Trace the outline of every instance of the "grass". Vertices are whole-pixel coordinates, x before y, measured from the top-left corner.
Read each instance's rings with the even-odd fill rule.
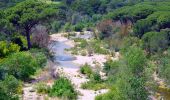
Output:
[[[87,75],[88,77],[92,76],[90,75],[94,73],[93,72],[90,65],[86,64],[84,65],[80,68],[80,72],[83,74]]]
[[[88,82],[82,84],[81,87],[81,88],[86,89],[95,90],[95,91],[103,89],[106,89],[107,87],[106,83],[102,82],[99,83],[97,82],[88,81]]]

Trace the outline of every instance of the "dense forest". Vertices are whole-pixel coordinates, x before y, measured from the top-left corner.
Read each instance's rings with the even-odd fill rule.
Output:
[[[107,89],[107,92],[95,96],[94,100],[170,100],[170,47],[170,0],[0,0],[0,100],[16,100],[23,99],[24,88],[26,83],[30,83],[39,72],[39,71],[43,72],[48,65],[49,61],[55,62],[55,55],[51,51],[49,47],[51,36],[56,34],[65,33],[63,37],[74,41],[76,46],[69,49],[64,50],[70,52],[74,56],[79,55],[89,57],[95,55],[95,54],[108,56],[105,62],[101,61],[104,65],[98,65],[98,62],[94,62],[96,69],[87,63],[81,66],[79,72],[86,77],[89,81],[81,84],[81,88],[98,91],[96,90]],[[67,78],[62,75],[58,75],[58,77],[53,78],[54,83],[50,86],[42,82],[36,83],[35,87],[38,94],[47,95],[46,99],[42,100],[55,100],[49,98],[60,98],[62,100],[85,100],[78,98],[80,94],[76,89],[71,79]],[[84,39],[75,37],[77,32],[84,35],[86,31],[91,32],[94,38],[92,39]],[[113,60],[117,53],[119,53],[118,60]],[[106,78],[102,78],[100,71],[104,73]],[[99,66],[102,68],[97,68]]]

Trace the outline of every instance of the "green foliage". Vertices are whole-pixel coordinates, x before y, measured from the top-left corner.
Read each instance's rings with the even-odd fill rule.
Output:
[[[103,81],[102,80],[100,74],[97,72],[93,72],[90,77],[90,81],[93,82],[99,83]]]
[[[83,74],[86,74],[89,78],[91,76],[93,72],[90,65],[86,64],[84,65],[80,68],[80,72]]]
[[[19,52],[20,51],[20,47],[16,44],[12,43],[9,43],[5,41],[0,41],[0,46],[1,44],[0,49],[0,57],[4,57],[12,53]]]
[[[71,83],[68,79],[62,77],[58,79],[57,79],[52,87],[52,89],[50,91],[49,95],[55,97],[61,97],[72,100],[76,100],[77,96],[77,94],[73,87]]]
[[[86,89],[98,90],[102,89],[106,89],[107,87],[107,86],[101,78],[100,74],[97,72],[93,72],[90,76],[89,78],[91,79],[89,81],[82,84],[81,83],[81,88]]]
[[[121,41],[123,41],[121,47],[121,51],[122,53],[126,53],[127,52],[129,47],[131,46],[135,46],[142,47],[142,43],[141,39],[140,39],[136,37],[133,37],[129,36],[127,37],[123,37],[125,38]]]
[[[91,45],[91,47],[94,52],[95,53],[104,54],[108,54],[108,50],[103,47],[104,43],[100,40],[96,39],[92,40],[91,40],[89,44],[90,47]]]
[[[131,47],[127,50],[129,51],[125,53],[125,58],[127,62],[127,66],[131,69],[132,73],[136,74],[134,75],[138,75],[142,74],[143,71],[146,64],[146,57],[142,49],[134,46]]]
[[[51,23],[52,31],[53,32],[58,32],[61,27],[61,22],[59,21],[55,21]]]
[[[80,24],[76,24],[74,27],[74,31],[81,32],[82,31],[84,27],[83,24],[79,23]]]
[[[168,48],[169,40],[168,34],[165,32],[148,32],[147,34],[146,32],[142,38],[143,44],[144,49],[148,52],[152,54],[156,52],[159,52],[164,50]]]
[[[98,94],[95,98],[95,100],[122,100],[122,96],[121,98],[122,94],[120,93],[120,89],[119,91],[116,87],[114,88],[112,88],[112,90],[106,93],[99,95]]]
[[[36,63],[41,67],[45,66],[47,61],[47,58],[45,54],[47,52],[42,49],[32,49],[28,52],[30,52],[32,56],[36,59]]]
[[[5,76],[5,79],[0,81],[0,99],[3,100],[19,100],[18,92],[20,91],[19,88],[21,87],[21,83],[14,77],[12,76]]]
[[[55,8],[51,5],[47,3],[41,1],[35,0],[37,1],[33,0],[27,0],[22,2],[17,4],[17,5],[6,10],[5,11],[5,18],[14,26],[16,30],[20,29],[20,31],[25,33],[27,38],[28,49],[32,48],[31,47],[30,35],[31,29],[41,21],[43,21],[49,18],[54,16],[57,12],[57,9]]]
[[[37,83],[35,87],[38,93],[42,94],[46,94],[49,93],[50,89],[51,88],[44,83]]]
[[[36,58],[35,58],[30,54],[32,53],[26,52],[17,52],[19,53],[15,53],[9,56],[5,59],[3,61],[0,65],[0,67],[3,71],[2,76],[4,72],[5,73],[8,73],[6,74],[12,75],[19,79],[23,80],[27,80],[25,79],[29,78],[29,76],[34,74],[36,70],[39,66],[37,62]]]
[[[103,70],[107,73],[105,74],[109,74],[110,71],[111,73],[111,69],[112,71],[113,69],[112,74],[116,73],[117,70],[119,66],[119,62],[110,60],[109,60],[105,62],[104,65]]]
[[[66,23],[63,27],[66,32],[70,32],[72,29],[72,27],[70,23]]]
[[[158,72],[159,76],[160,76],[165,79],[165,81],[169,86],[170,78],[170,72],[169,74],[170,70],[169,64],[170,66],[169,62],[170,63],[169,61],[170,57],[170,49],[169,49],[165,52],[168,52],[166,54],[162,54],[162,55],[157,57],[156,60],[157,61],[160,63],[157,63]]]

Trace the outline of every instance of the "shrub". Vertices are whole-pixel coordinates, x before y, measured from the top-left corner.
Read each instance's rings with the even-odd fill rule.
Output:
[[[86,56],[87,55],[86,51],[82,51],[81,54],[82,56]]]
[[[35,87],[38,93],[45,94],[49,93],[50,87],[46,85],[47,84],[40,82],[42,83],[37,83]]]
[[[83,65],[80,69],[80,71],[82,74],[86,74],[89,78],[93,72],[91,68],[88,64]]]
[[[0,46],[1,44],[0,49],[0,57],[4,57],[12,53],[19,52],[20,51],[20,47],[16,44],[12,43],[8,43],[4,41],[0,41]]]
[[[143,46],[146,51],[150,53],[154,53],[157,52],[162,51],[168,48],[169,40],[168,34],[165,32],[149,32],[145,34],[144,34],[142,38],[143,42]]]
[[[47,52],[42,49],[32,49],[30,50],[29,50],[34,58],[36,59],[38,65],[41,67],[45,66],[46,62],[47,62],[47,58],[45,54]]]
[[[108,52],[108,50],[103,47],[102,48],[103,44],[102,41],[98,40],[92,40],[89,45],[90,45],[95,53],[103,54],[107,54]]]
[[[58,32],[61,27],[61,25],[62,25],[60,21],[54,21],[54,23],[53,21],[51,25],[52,29],[52,32]]]
[[[8,76],[6,75],[3,81],[2,79],[0,82],[0,100],[18,100],[19,98],[18,93],[20,93],[22,87],[21,86],[21,82],[19,82],[16,78],[12,76]]]
[[[70,32],[72,29],[72,27],[70,23],[66,23],[64,26],[64,30],[67,32]]]
[[[103,68],[107,75],[108,74],[109,74],[111,71],[113,75],[114,74],[117,72],[119,66],[119,62],[111,60],[109,60],[104,63],[104,67]]]
[[[34,74],[36,70],[39,66],[37,62],[36,58],[35,58],[30,54],[32,53],[26,52],[17,52],[19,53],[15,53],[11,55],[4,59],[0,65],[0,67],[4,72],[2,73],[8,73],[6,74],[12,75],[19,79],[25,80],[25,79],[29,78],[29,76]]]
[[[102,80],[100,74],[96,72],[95,72],[93,73],[92,73],[90,77],[90,81],[98,83],[102,82]]]
[[[79,23],[80,24],[76,24],[74,27],[74,31],[82,32],[81,31],[83,30],[84,26],[83,24]]]
[[[56,80],[50,91],[49,95],[53,97],[63,97],[70,100],[75,100],[77,97],[77,93],[74,89],[73,86],[70,81],[66,78],[60,77],[60,78]]]

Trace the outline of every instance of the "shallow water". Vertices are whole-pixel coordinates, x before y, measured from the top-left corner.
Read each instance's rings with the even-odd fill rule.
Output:
[[[54,53],[54,61],[58,63],[59,63],[60,66],[65,67],[73,68],[77,68],[80,67],[72,62],[72,61],[76,59],[76,57],[72,56],[72,55],[65,52],[65,49],[69,49],[72,47],[66,44],[64,43],[68,41],[66,41],[60,42],[56,41],[52,48],[52,50]]]

